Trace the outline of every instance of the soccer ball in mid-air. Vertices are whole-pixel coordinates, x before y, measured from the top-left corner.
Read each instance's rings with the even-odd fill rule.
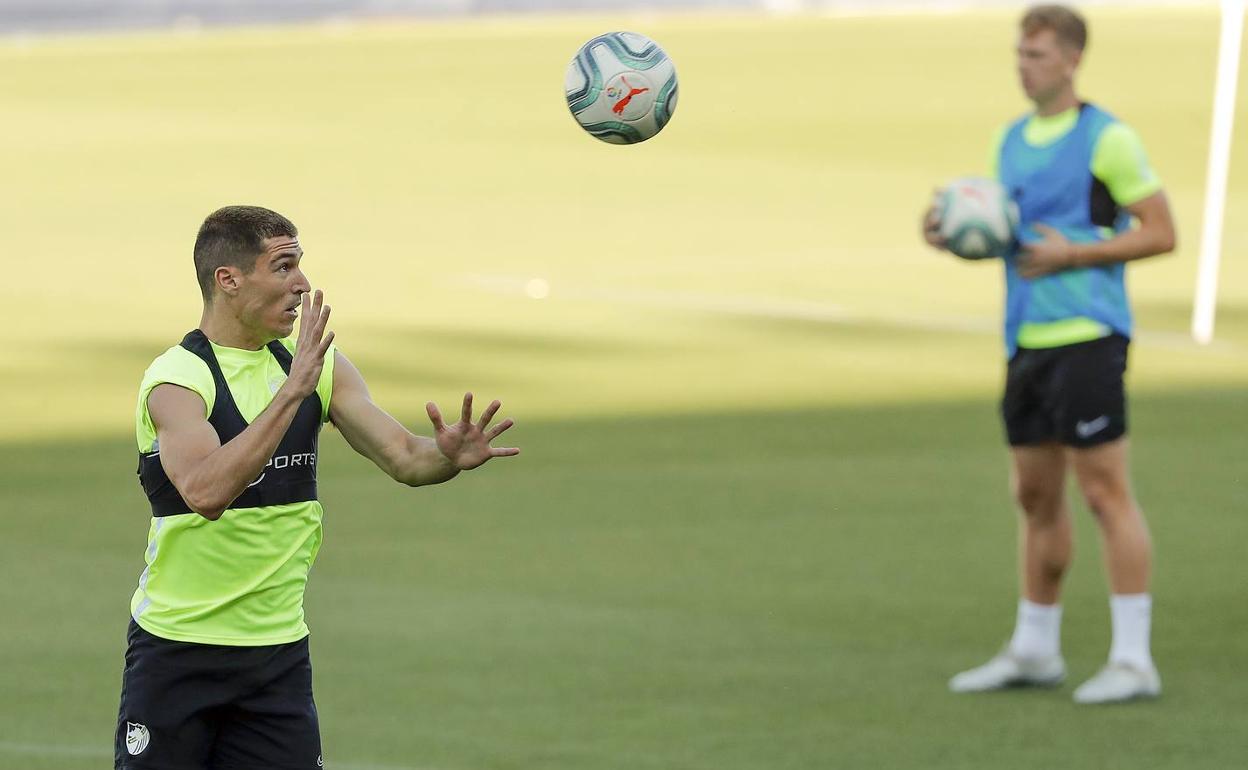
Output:
[[[637,33],[621,31],[607,33],[593,38],[581,47],[570,64],[565,79],[565,93],[570,112],[584,130],[600,140],[617,144],[632,144],[646,140],[658,133],[671,119],[677,100],[677,78],[673,62],[654,41]]]
[[[961,258],[974,260],[1005,256],[1013,244],[1019,220],[1017,207],[1001,184],[991,179],[967,177],[953,180],[941,191],[937,205],[937,214],[940,225],[939,231],[950,251]]]

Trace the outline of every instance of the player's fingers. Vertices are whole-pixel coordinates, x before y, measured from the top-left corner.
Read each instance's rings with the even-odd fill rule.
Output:
[[[334,331],[329,331],[322,340],[317,350],[318,359],[323,359],[332,344],[334,337]]]
[[[304,318],[308,328],[309,338],[310,343],[319,340],[320,332],[323,327],[319,328],[322,314],[323,294],[319,289],[311,293],[310,300],[310,304],[306,309],[307,313]]]
[[[509,447],[505,448],[491,448],[491,457],[497,457],[514,456],[520,454],[520,449],[515,447]]]
[[[467,392],[464,397],[461,415],[461,420],[466,423],[471,422],[471,416],[473,395],[471,392]]]
[[[492,441],[515,424],[512,419],[508,418],[487,432],[487,440]]]
[[[426,410],[429,418],[436,431],[440,432],[446,428],[440,411],[434,402],[427,402],[426,406]]]
[[[478,428],[483,431],[485,430],[496,413],[501,406],[500,400],[493,400],[482,414],[478,422]]]
[[[332,308],[326,304],[321,310],[316,322],[313,332],[315,339],[320,339],[326,328]]]
[[[309,319],[310,307],[310,297],[308,292],[303,292],[300,297],[299,326],[299,332],[296,343],[296,353],[306,337],[312,323]]]

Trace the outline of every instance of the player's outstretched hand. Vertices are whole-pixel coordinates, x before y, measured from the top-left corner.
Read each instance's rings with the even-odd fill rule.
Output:
[[[1071,244],[1059,231],[1049,225],[1037,224],[1032,228],[1042,235],[1042,239],[1023,246],[1017,264],[1019,273],[1023,278],[1032,279],[1074,267]]]
[[[301,296],[300,326],[290,371],[285,386],[301,399],[308,397],[316,388],[322,372],[325,356],[334,338],[334,332],[324,332],[332,309],[323,303],[323,292],[317,289],[312,297],[306,292]]]
[[[468,392],[464,397],[460,421],[449,425],[445,423],[437,406],[432,402],[426,403],[427,412],[435,431],[435,441],[440,452],[459,470],[472,470],[492,458],[518,455],[520,450],[514,447],[496,448],[489,446],[491,442],[515,423],[508,418],[491,428],[489,424],[502,404],[497,400],[492,401],[476,423],[472,423],[472,393]]]
[[[936,188],[933,192],[932,200],[923,215],[921,222],[922,233],[925,241],[936,249],[946,249],[946,240],[940,233],[940,220],[938,212],[938,201],[944,188]]]

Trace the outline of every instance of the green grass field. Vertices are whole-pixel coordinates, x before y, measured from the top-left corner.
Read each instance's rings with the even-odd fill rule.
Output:
[[[427,398],[449,407],[465,389],[502,399],[524,453],[438,488],[410,490],[391,483],[331,433],[322,438],[326,544],[313,571],[307,600],[327,767],[341,770],[772,770],[840,768],[1232,768],[1248,754],[1248,694],[1238,668],[1248,654],[1242,568],[1244,456],[1248,411],[1248,262],[1248,151],[1234,148],[1217,344],[1199,349],[1186,336],[1199,234],[1217,28],[1213,10],[1095,11],[1082,89],[1138,128],[1169,191],[1180,229],[1179,253],[1130,268],[1140,331],[1131,370],[1136,487],[1153,527],[1158,557],[1154,650],[1168,690],[1160,702],[1091,711],[1073,706],[1069,691],[951,697],[946,676],[991,654],[1009,633],[1015,598],[1012,513],[995,404],[1002,376],[999,268],[942,258],[920,246],[916,220],[933,184],[982,169],[997,125],[1025,109],[1012,74],[1012,13],[873,18],[580,17],[291,28],[1,42],[0,247],[6,343],[0,373],[0,768],[75,770],[109,766],[128,599],[142,565],[147,509],[134,477],[133,398],[143,367],[199,320],[189,246],[202,216],[224,203],[260,203],[288,213],[301,227],[306,269],[334,306],[334,330],[382,404],[422,431]],[[673,123],[654,142],[611,148],[582,135],[565,112],[559,87],[567,61],[583,39],[609,28],[634,28],[659,40],[677,62],[683,92]],[[1063,636],[1073,680],[1093,673],[1108,648],[1108,614],[1094,527],[1081,514]],[[531,279],[548,281],[548,299],[525,295]],[[1248,125],[1243,81],[1237,127]]]

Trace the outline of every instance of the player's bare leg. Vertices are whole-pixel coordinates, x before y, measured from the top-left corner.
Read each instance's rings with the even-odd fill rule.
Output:
[[[1150,647],[1151,603],[1149,584],[1151,575],[1152,545],[1146,522],[1130,488],[1127,438],[1122,438],[1099,446],[1071,451],[1072,463],[1082,492],[1099,525],[1111,595],[1113,638],[1108,665],[1075,692],[1076,701],[1090,703],[1114,702],[1140,697],[1154,697],[1160,693],[1160,681],[1152,660]]]
[[[1057,442],[1033,446],[1018,446],[1011,449],[1011,489],[1020,513],[1019,546],[1021,595],[1024,599],[1038,605],[1052,606],[1059,604],[1062,581],[1070,563],[1073,547],[1071,517],[1065,489],[1067,459],[1064,448]]]
[[[1146,522],[1130,488],[1128,473],[1128,440],[1124,438],[1096,447],[1071,451],[1075,474],[1084,497],[1098,523],[1102,538],[1109,584],[1114,594],[1139,594],[1148,592],[1151,568],[1152,546]]]
[[[1072,552],[1070,512],[1065,498],[1066,454],[1060,443],[1046,443],[1041,445],[1012,447],[1011,490],[1020,511],[1019,548],[1021,593],[1015,630],[1005,650],[984,665],[958,674],[948,683],[954,692],[980,692],[1018,686],[1053,686],[1065,680],[1065,666],[1060,654],[1060,589]]]

